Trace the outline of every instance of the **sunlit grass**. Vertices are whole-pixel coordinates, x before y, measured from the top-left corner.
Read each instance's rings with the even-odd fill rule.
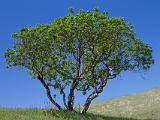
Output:
[[[84,115],[80,113],[74,112],[61,111],[55,110],[44,109],[32,108],[15,108],[0,108],[0,120],[137,120],[135,119],[119,117],[112,117],[100,115],[98,115],[91,113],[84,114]]]

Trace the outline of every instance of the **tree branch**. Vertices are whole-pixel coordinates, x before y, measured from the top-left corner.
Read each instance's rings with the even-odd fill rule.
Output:
[[[62,93],[63,97],[63,103],[67,110],[68,110],[68,107],[66,101],[66,95],[63,89],[62,88],[60,92]]]
[[[99,87],[97,88],[99,89],[94,90],[87,98],[82,110],[81,113],[86,113],[93,99],[95,99],[97,96],[98,98],[98,96],[102,91],[103,93],[103,88],[106,86],[107,82],[108,79],[103,80],[101,77],[101,82]]]
[[[78,79],[74,79],[72,85],[70,89],[70,92],[68,96],[68,110],[72,110],[71,111],[73,110],[74,102],[74,91],[76,88],[78,84]]]
[[[43,86],[46,90],[48,99],[50,100],[53,105],[55,105],[60,111],[62,109],[60,105],[52,98],[51,93],[49,88],[45,82],[43,78],[44,77],[38,74],[38,77],[37,77],[40,81]]]
[[[76,58],[77,60],[76,64],[77,68],[76,66],[77,71],[77,75],[76,76],[74,80],[73,78],[73,82],[71,86],[69,95],[68,96],[68,110],[71,110],[72,112],[74,104],[74,99],[75,95],[74,97],[74,91],[76,88],[79,82],[80,77],[80,73],[81,59],[82,55],[83,55],[80,51],[81,47],[81,43],[78,41],[77,45],[78,44],[77,48],[78,46],[76,53],[77,54]]]

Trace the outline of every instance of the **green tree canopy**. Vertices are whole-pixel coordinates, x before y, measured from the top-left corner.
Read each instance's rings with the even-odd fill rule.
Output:
[[[85,113],[88,109],[92,100],[96,98],[103,90],[107,83],[107,81],[116,77],[123,71],[142,70],[148,70],[154,62],[152,58],[152,51],[151,47],[147,44],[143,43],[139,38],[137,38],[132,25],[125,21],[124,18],[113,17],[109,17],[106,11],[100,13],[97,8],[96,8],[91,11],[85,11],[80,9],[78,13],[74,13],[72,8],[72,12],[62,17],[57,18],[53,20],[50,24],[39,24],[33,27],[22,28],[19,33],[14,33],[12,36],[16,38],[16,42],[12,48],[8,48],[6,52],[5,51],[5,56],[8,67],[19,66],[25,67],[28,72],[33,76],[31,77],[38,79],[46,89],[48,98],[58,109],[63,109],[54,99],[51,92],[50,86],[57,90],[62,94],[63,98],[63,103],[67,110],[73,110],[75,93],[76,90],[81,91],[85,95],[89,90],[91,94],[87,98],[83,107],[82,112]],[[69,92],[70,93],[66,94],[66,90],[69,86]],[[66,95],[67,95],[67,103],[66,100]]]

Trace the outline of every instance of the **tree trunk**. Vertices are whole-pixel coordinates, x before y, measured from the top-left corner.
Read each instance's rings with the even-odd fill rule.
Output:
[[[74,97],[74,91],[78,84],[78,80],[74,80],[73,83],[72,88],[71,86],[70,92],[68,96],[68,110],[72,111],[74,106],[74,99],[75,95]]]
[[[82,109],[81,113],[86,113],[93,99],[97,97],[98,95],[98,93],[94,92],[91,94],[90,94],[85,103],[83,107],[83,111]]]
[[[38,78],[46,90],[48,99],[50,100],[53,105],[55,105],[60,111],[62,109],[60,105],[52,98],[51,93],[49,88],[42,78]]]
[[[98,97],[99,93],[103,92],[103,88],[105,87],[107,83],[107,78],[106,80],[102,80],[99,87],[98,86],[98,90],[95,91],[90,94],[87,99],[85,103],[81,112],[82,113],[86,113],[93,99],[96,99],[94,98]]]

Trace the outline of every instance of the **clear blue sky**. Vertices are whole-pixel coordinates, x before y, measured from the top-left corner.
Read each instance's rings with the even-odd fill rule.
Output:
[[[131,72],[123,73],[120,77],[109,82],[104,91],[95,101],[127,94],[142,90],[148,89],[153,87],[160,86],[160,37],[160,6],[159,8],[160,2],[159,0],[1,0],[0,3],[0,106],[7,107],[38,107],[49,106],[45,92],[38,80],[31,80],[31,78],[23,69],[19,68],[6,69],[3,55],[6,48],[11,47],[14,42],[11,36],[12,32],[18,31],[21,27],[32,26],[38,23],[47,23],[51,22],[54,18],[65,15],[68,11],[68,7],[74,7],[77,11],[80,7],[86,10],[90,10],[95,7],[99,5],[100,10],[107,10],[110,16],[123,17],[134,25],[137,36],[143,41],[149,44],[153,47],[153,56],[155,60],[155,63],[148,72],[144,73],[144,72],[139,73]],[[77,97],[78,95],[77,103],[81,103],[85,100],[83,99],[78,92]],[[57,98],[58,102],[61,98]]]

